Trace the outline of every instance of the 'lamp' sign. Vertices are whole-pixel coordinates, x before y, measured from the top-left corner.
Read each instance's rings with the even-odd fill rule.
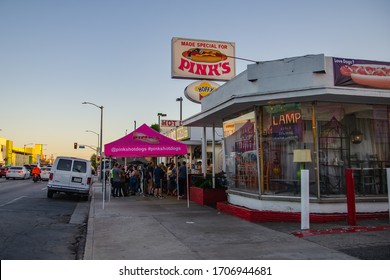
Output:
[[[274,140],[298,139],[298,140],[302,139],[303,135],[303,122],[301,112],[298,108],[297,110],[292,110],[281,112],[276,112],[272,114],[272,136]]]
[[[226,81],[232,79],[235,75],[235,43],[230,42],[197,40],[191,39],[177,38],[173,37],[172,40],[172,78],[199,79],[203,79],[221,81]]]
[[[220,85],[214,82],[208,81],[202,80],[204,81],[199,81],[192,83],[185,88],[184,93],[187,98],[188,99],[193,102],[198,103],[200,104],[202,99],[209,94],[217,89]]]

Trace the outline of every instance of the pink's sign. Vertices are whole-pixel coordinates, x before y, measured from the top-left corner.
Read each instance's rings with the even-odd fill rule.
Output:
[[[232,79],[235,75],[235,43],[230,42],[198,40],[179,38],[172,38],[172,78],[204,79],[209,80],[224,81]]]

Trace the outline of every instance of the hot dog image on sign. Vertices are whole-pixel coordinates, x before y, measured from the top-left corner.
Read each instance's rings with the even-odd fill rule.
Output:
[[[390,89],[390,62],[374,61],[361,60],[344,58],[339,58],[333,57],[334,82],[336,86],[365,87],[383,89]]]
[[[172,38],[172,78],[199,79],[222,81],[226,81],[232,79],[235,75],[235,44],[231,42],[211,41],[177,38]]]

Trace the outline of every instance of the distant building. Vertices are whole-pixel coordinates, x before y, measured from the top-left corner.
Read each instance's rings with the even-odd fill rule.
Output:
[[[13,145],[13,141],[0,137],[0,165],[14,165],[35,164],[45,160],[42,144],[35,144],[31,143],[26,145],[22,147],[17,147]]]

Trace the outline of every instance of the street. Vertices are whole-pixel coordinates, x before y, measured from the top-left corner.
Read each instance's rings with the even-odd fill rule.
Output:
[[[86,231],[86,226],[89,208],[89,202],[84,202],[76,196],[58,195],[51,199],[46,198],[46,186],[47,182],[42,182],[34,183],[31,179],[25,180],[7,180],[4,178],[0,178],[0,259],[5,260],[63,260],[82,259],[84,250]],[[78,213],[78,218],[74,220],[71,219],[75,209]]]

